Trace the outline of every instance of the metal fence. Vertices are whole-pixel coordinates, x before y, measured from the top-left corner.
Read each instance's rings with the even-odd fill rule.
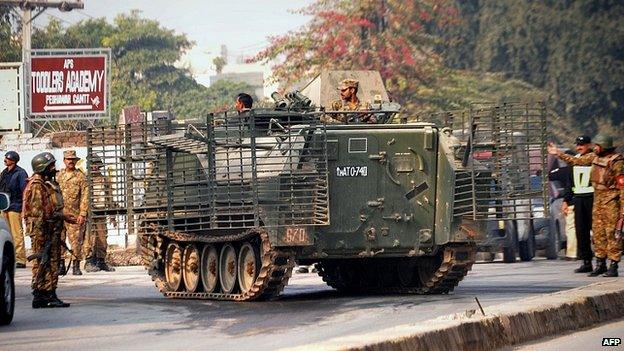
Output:
[[[454,215],[459,216],[471,216],[475,219],[508,217],[527,218],[545,216],[548,211],[546,157],[546,109],[543,103],[512,103],[499,105],[488,104],[476,105],[467,110],[419,116],[420,120],[441,122],[446,128],[445,132],[458,141],[456,151],[464,170],[456,172],[456,190],[454,204]]]
[[[170,122],[145,123],[93,128],[88,131],[88,162],[91,193],[90,211],[94,219],[117,218],[118,230],[135,235],[143,228],[156,226],[171,231],[201,234],[218,231],[224,232],[259,226],[274,227],[293,225],[329,225],[329,212],[327,158],[325,129],[315,122],[316,118],[290,112],[259,114],[251,111],[243,114],[229,113],[209,116],[205,123],[177,124]],[[98,173],[105,174],[108,190],[100,190],[97,186]]]

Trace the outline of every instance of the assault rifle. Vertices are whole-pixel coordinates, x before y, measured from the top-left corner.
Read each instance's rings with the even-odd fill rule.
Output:
[[[37,259],[39,262],[39,267],[35,279],[35,283],[41,283],[44,278],[44,272],[46,272],[51,260],[51,249],[53,238],[49,238],[49,239],[45,241],[44,245],[41,251],[32,254],[27,257],[27,260],[30,261]],[[62,246],[69,252],[72,257],[69,263],[70,268],[73,259],[78,259],[72,250],[67,246],[66,242],[59,239]],[[54,228],[45,228],[50,231],[54,232]],[[49,225],[45,227],[49,227]]]

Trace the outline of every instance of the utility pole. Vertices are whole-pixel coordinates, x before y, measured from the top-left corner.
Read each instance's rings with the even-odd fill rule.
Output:
[[[19,7],[22,11],[22,61],[22,89],[26,88],[26,79],[30,79],[29,74],[30,52],[32,47],[31,43],[32,27],[32,21],[44,12],[47,8],[55,8],[63,12],[67,12],[76,9],[83,9],[84,7],[82,0],[66,1],[29,0],[0,0],[0,5],[7,5],[15,7]],[[22,121],[22,132],[30,132],[30,126],[27,120],[28,111],[24,110],[24,115]],[[27,106],[26,101],[26,94],[22,90],[22,107]],[[33,10],[36,13],[33,15]]]

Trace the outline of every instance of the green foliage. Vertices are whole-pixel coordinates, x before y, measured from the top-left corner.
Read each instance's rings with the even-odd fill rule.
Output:
[[[0,62],[17,62],[21,61],[21,51],[20,38],[13,24],[18,22],[15,13],[10,12],[11,6],[7,5],[0,5]]]
[[[117,16],[112,24],[101,18],[82,21],[65,28],[56,20],[51,20],[45,28],[33,30],[32,48],[86,48],[109,47],[112,53],[111,101],[111,117],[115,122],[125,106],[138,105],[143,111],[158,110],[171,110],[178,118],[185,119],[202,117],[216,108],[231,107],[238,93],[252,90],[246,83],[219,82],[208,88],[196,83],[188,69],[176,66],[182,55],[194,45],[184,34],[177,34],[172,30],[161,27],[157,21],[141,18],[137,10],[130,13]],[[0,11],[0,35],[4,34],[4,13]],[[0,48],[9,43],[0,36]],[[1,50],[0,60],[5,60],[4,53],[9,51]],[[17,60],[19,60],[19,45],[17,49]]]
[[[373,0],[356,1],[340,0],[318,0],[300,12],[312,16],[310,23],[296,31],[280,36],[271,38],[271,45],[255,57],[255,61],[272,63],[274,78],[287,85],[306,79],[312,78],[324,69],[343,70],[375,70],[379,71],[394,99],[410,109],[419,109],[426,101],[420,98],[418,91],[424,89],[435,89],[438,80],[445,74],[439,57],[432,49],[439,39],[430,33],[429,27],[436,23],[441,27],[454,22],[457,13],[451,0],[427,0],[409,1],[387,0],[383,1]]]
[[[227,64],[227,60],[225,57],[221,56],[217,56],[212,61],[215,67],[217,74],[221,74],[223,70],[223,69]]]
[[[485,73],[481,74],[473,71],[454,70],[449,72],[437,89],[425,90],[420,91],[422,98],[428,101],[426,107],[434,111],[442,111],[468,108],[471,104],[487,102],[513,102],[536,101],[543,101],[547,98],[545,93],[537,88],[520,80],[510,79],[505,78],[502,74]]]
[[[624,17],[624,2],[612,0],[574,1],[564,0],[539,1],[519,0],[485,1],[481,0],[457,1],[462,19],[462,25],[446,32],[447,44],[441,50],[448,63],[455,67],[503,73],[511,77],[524,80],[548,92],[556,110],[560,113],[571,117],[591,132],[595,132],[603,121],[610,120],[616,125],[624,125],[624,27],[621,22]]]
[[[251,90],[250,86],[246,83],[226,81],[224,80],[212,84],[209,88],[202,87],[199,89],[190,89],[184,92],[171,91],[161,95],[162,102],[160,106],[169,106],[176,116],[182,119],[204,118],[208,113],[223,110],[228,110],[233,109],[236,97],[240,92],[247,92]],[[176,104],[172,104],[173,100]]]
[[[450,70],[446,76],[440,83],[437,89],[422,89],[418,92],[427,103],[423,105],[420,115],[427,115],[431,112],[436,112],[465,109],[483,103],[528,102],[548,101],[548,94],[544,91],[521,80],[508,78],[502,73],[482,73],[466,70]],[[558,114],[552,110],[548,110],[548,116],[547,120],[552,140],[563,143],[571,144],[576,136],[583,133],[578,125],[570,124],[568,119]]]

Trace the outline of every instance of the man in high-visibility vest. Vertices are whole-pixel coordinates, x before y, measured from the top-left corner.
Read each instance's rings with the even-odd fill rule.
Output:
[[[595,190],[594,195],[592,225],[593,238],[596,261],[596,268],[588,275],[594,277],[601,275],[605,277],[618,277],[618,265],[622,255],[622,244],[619,230],[615,231],[619,221],[624,219],[624,207],[621,202],[624,197],[624,156],[615,152],[615,147],[612,136],[604,134],[599,134],[593,139],[594,151],[578,158],[566,155],[550,142],[547,149],[549,153],[557,156],[566,162],[575,166],[591,166],[591,183]],[[611,262],[608,270],[606,263],[607,257]]]
[[[577,242],[577,258],[583,260],[582,266],[575,270],[575,273],[588,273],[593,271],[592,263],[593,253],[592,254],[590,231],[592,227],[592,218],[593,198],[594,190],[590,183],[591,165],[587,166],[583,165],[574,165],[572,170],[573,176],[573,184],[572,191],[573,195],[571,203],[565,201],[561,209],[566,213],[568,205],[574,205],[574,219]],[[589,136],[580,136],[576,138],[576,148],[577,154],[573,157],[577,159],[584,158],[594,158],[591,148],[591,140]],[[565,161],[567,159],[561,158]]]

